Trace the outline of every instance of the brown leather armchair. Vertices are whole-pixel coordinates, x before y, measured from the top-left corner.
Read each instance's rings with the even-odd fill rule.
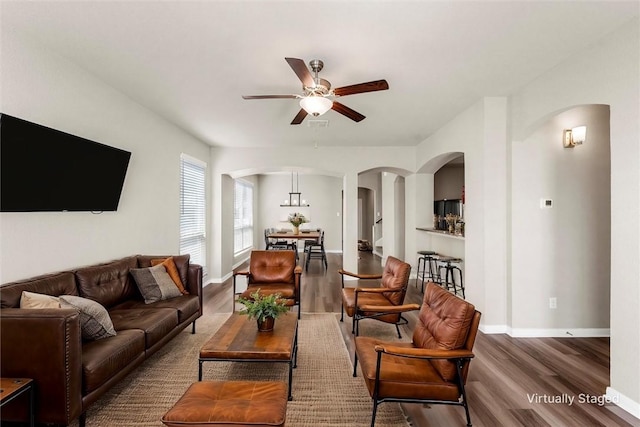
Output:
[[[452,294],[433,283],[428,283],[413,335],[413,343],[385,342],[369,337],[355,337],[356,354],[354,364],[354,377],[359,359],[363,376],[374,403],[371,426],[374,426],[378,403],[389,402],[399,402],[460,405],[464,406],[467,420],[467,426],[471,426],[470,418],[465,387],[470,361],[474,356],[472,351],[478,328],[481,315],[473,305]]]
[[[342,278],[342,298],[341,321],[343,321],[345,310],[349,317],[353,317],[353,325],[352,332],[358,336],[359,330],[359,321],[368,318],[375,319],[383,322],[395,324],[398,335],[401,339],[399,325],[407,324],[407,320],[402,315],[404,311],[420,308],[415,304],[402,306],[404,301],[411,269],[411,265],[389,255],[386,261],[382,274],[377,275],[352,273],[342,269],[338,270]],[[364,280],[380,279],[380,287],[359,287],[355,288],[345,287],[344,275]]]
[[[296,265],[296,254],[290,250],[255,250],[251,252],[249,270],[247,271],[239,271],[234,273],[234,296],[236,287],[236,276],[240,275],[247,276],[247,288],[241,295],[242,298],[251,299],[251,294],[256,292],[259,288],[260,294],[267,295],[279,293],[287,306],[298,306],[298,318],[300,318],[300,278],[302,271],[302,267]]]

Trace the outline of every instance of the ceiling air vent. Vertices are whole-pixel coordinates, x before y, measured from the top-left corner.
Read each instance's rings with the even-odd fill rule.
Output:
[[[308,120],[308,127],[313,128],[327,128],[329,125],[329,120]]]

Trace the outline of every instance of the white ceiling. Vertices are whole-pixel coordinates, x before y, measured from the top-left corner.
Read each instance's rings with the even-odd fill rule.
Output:
[[[416,145],[483,96],[506,96],[639,14],[638,2],[584,1],[489,1],[314,1],[104,1],[100,2],[20,1],[12,2],[1,0],[0,30],[36,42],[74,62],[108,84],[210,145],[236,147],[305,146],[365,146]],[[327,128],[308,127],[309,116],[299,127],[289,124],[300,108],[296,100],[243,100],[240,95],[301,93],[301,84],[283,58],[322,59],[326,65],[320,75],[336,87],[385,78],[389,82],[390,90],[342,97],[339,101],[368,117],[358,124],[331,110],[321,118],[330,120]]]

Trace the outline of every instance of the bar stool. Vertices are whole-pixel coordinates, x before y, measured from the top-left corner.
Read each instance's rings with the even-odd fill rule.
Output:
[[[439,284],[446,289],[458,296],[458,291],[460,291],[462,298],[465,299],[465,289],[463,283],[462,272],[458,265],[453,265],[462,263],[463,259],[459,258],[447,256],[440,256],[437,260],[438,268]],[[446,271],[443,280],[442,270]],[[456,272],[457,270],[458,282],[456,282]]]
[[[417,289],[417,285],[418,281],[421,277],[421,292],[424,292],[424,288],[425,278],[429,281],[437,281],[435,263],[438,258],[438,255],[435,251],[423,250],[417,252],[419,256],[417,269],[416,276],[416,281],[415,285]],[[421,272],[421,265],[422,267],[422,276],[420,276]],[[427,270],[427,264],[428,266],[428,273]]]

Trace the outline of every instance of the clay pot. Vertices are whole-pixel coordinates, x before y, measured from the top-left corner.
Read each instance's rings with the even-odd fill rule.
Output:
[[[261,322],[258,318],[257,323],[258,331],[262,332],[266,332],[271,331],[274,329],[275,319],[272,317],[267,317]]]

